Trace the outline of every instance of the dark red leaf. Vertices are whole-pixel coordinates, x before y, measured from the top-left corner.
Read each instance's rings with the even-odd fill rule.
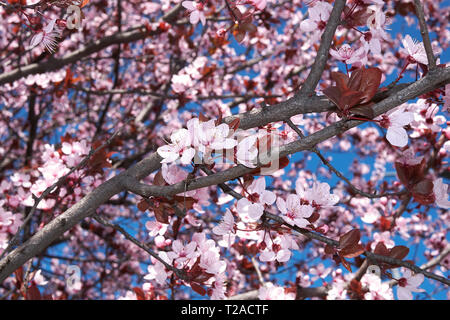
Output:
[[[371,108],[372,102],[370,105],[360,106],[350,109],[353,114],[362,116],[367,118],[370,119],[374,118],[375,116],[373,109]]]
[[[137,205],[137,207],[141,212],[145,212],[150,206],[150,205],[146,199],[141,200]]]
[[[168,224],[169,222],[169,214],[166,208],[161,208],[162,206],[158,207],[154,207],[154,211],[156,220],[161,223]]]
[[[340,237],[339,242],[339,248],[341,249],[354,246],[357,245],[360,239],[360,233],[359,229],[353,229],[348,232]]]
[[[374,253],[380,255],[386,256],[390,256],[390,252],[389,251],[383,242],[378,242],[375,248]]]
[[[378,68],[370,68],[366,69],[362,69],[362,78],[360,81],[360,86],[358,90],[363,93],[362,100],[360,103],[364,104],[370,102],[374,96],[378,89],[381,83],[382,71]]]
[[[333,254],[337,251],[336,250],[334,247],[327,244],[328,245],[326,245],[324,250],[326,254]]]
[[[409,252],[409,248],[408,248],[404,246],[394,246],[390,251],[390,257],[401,260],[403,259],[407,256]]]
[[[342,248],[344,249],[340,250],[340,255],[346,258],[354,258],[360,255],[365,251],[363,246],[359,244],[353,246]]]
[[[202,296],[204,296],[206,294],[206,290],[202,286],[195,282],[191,282],[190,284],[192,289],[196,292]]]
[[[134,287],[133,290],[135,292],[137,300],[145,300],[145,295],[144,291],[140,288],[138,287]]]
[[[41,300],[41,295],[39,290],[35,284],[33,282],[27,289],[26,296],[26,300]]]
[[[349,262],[347,260],[346,261],[344,257],[340,256],[342,265],[350,272],[352,272],[351,266]]]

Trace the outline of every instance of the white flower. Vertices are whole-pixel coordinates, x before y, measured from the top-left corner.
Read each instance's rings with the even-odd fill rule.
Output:
[[[275,286],[271,283],[267,283],[267,284],[259,289],[258,299],[261,300],[294,300],[295,298],[295,294],[291,292],[292,293],[286,293],[285,289],[282,287]]]

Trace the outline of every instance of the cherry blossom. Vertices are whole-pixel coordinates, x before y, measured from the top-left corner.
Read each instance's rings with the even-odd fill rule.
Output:
[[[406,35],[402,41],[403,48],[399,50],[402,54],[406,55],[408,60],[412,63],[416,63],[417,62],[427,65],[428,61],[423,43],[421,42],[415,42],[410,35]]]
[[[295,298],[295,294],[291,292],[286,292],[285,288],[273,285],[273,283],[267,283],[259,289],[258,295],[258,299],[261,300],[294,300]]]
[[[174,263],[181,265],[190,260],[193,260],[197,255],[196,249],[197,247],[197,243],[193,241],[187,244],[188,245],[183,245],[182,241],[180,240],[175,240],[172,244],[172,251],[167,252],[167,255],[170,260],[174,260]]]
[[[182,1],[182,6],[190,11],[190,23],[195,24],[197,24],[200,20],[203,25],[207,24],[206,23],[206,19],[203,10],[204,12],[204,7],[203,3],[194,1]]]
[[[314,210],[314,208],[309,205],[300,205],[300,198],[296,195],[290,194],[287,198],[285,202],[280,196],[277,200],[277,206],[283,215],[283,219],[288,223],[295,225],[301,228],[305,228],[309,223],[309,222],[306,218],[310,217]]]
[[[266,7],[267,1],[268,0],[249,0],[249,2],[259,10],[262,11]]]
[[[248,196],[241,199],[237,202],[237,210],[240,216],[243,221],[255,221],[259,219],[263,214],[265,205],[270,205],[274,203],[276,199],[276,197],[274,193],[270,191],[266,190],[266,185],[265,178],[261,177],[253,181],[253,183],[247,188],[246,192]]]
[[[435,201],[436,205],[442,208],[446,209],[450,209],[450,202],[448,198],[448,185],[443,183],[443,178],[440,178],[433,181],[433,192],[435,197]]]
[[[367,300],[394,300],[392,289],[390,287],[388,282],[382,282],[381,278],[377,275],[369,273],[366,273],[361,279],[361,283],[363,287],[364,287],[369,291],[363,296]]]
[[[406,130],[402,128],[410,123],[414,120],[414,113],[405,111],[401,108],[397,108],[399,109],[394,109],[382,116],[380,123],[381,127],[387,128],[386,138],[393,146],[402,147],[406,146],[408,143],[408,136]]]
[[[346,44],[343,44],[338,50],[330,49],[330,54],[337,59],[346,63],[347,64],[363,65],[366,63],[367,59],[367,53],[364,47],[361,47],[356,50],[352,49],[350,45]]]
[[[447,84],[445,87],[445,94],[443,98],[444,100],[444,109],[447,109],[445,110],[450,111],[450,84]]]
[[[191,147],[192,137],[187,129],[179,129],[170,136],[171,144],[162,146],[158,148],[157,153],[163,158],[160,163],[168,163],[176,161],[178,158],[180,161],[183,165],[188,165],[191,161],[195,154],[195,149]]]
[[[224,236],[230,233],[234,233],[236,231],[236,227],[234,218],[232,214],[228,208],[226,211],[223,219],[218,226],[214,227],[212,231],[216,234]]]
[[[408,269],[404,269],[402,277],[398,281],[397,293],[398,299],[403,300],[412,300],[413,298],[412,292],[425,292],[425,290],[418,287],[423,283],[424,279],[424,274],[417,274],[413,275],[412,271]]]
[[[33,48],[37,46],[41,46],[51,53],[53,53],[57,46],[57,38],[60,38],[61,34],[61,30],[59,28],[56,24],[56,19],[52,19],[45,27],[34,35],[31,40],[30,44],[30,48]]]

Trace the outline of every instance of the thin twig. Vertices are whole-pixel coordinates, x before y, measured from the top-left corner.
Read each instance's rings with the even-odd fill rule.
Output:
[[[436,60],[433,51],[430,39],[427,25],[425,19],[424,10],[422,4],[420,0],[414,0],[416,15],[418,17],[420,29],[421,34],[426,52],[428,61],[428,63],[430,70],[434,70],[436,67]]]

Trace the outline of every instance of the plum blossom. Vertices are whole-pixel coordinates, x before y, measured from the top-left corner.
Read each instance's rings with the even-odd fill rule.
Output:
[[[382,282],[381,278],[377,274],[367,273],[361,278],[361,285],[369,291],[363,296],[367,300],[394,300],[393,294],[388,282]]]
[[[395,243],[391,238],[390,240],[390,233],[389,231],[385,231],[381,233],[376,232],[373,236],[373,240],[374,240],[371,244],[371,249],[374,251],[378,243],[385,243],[383,244],[387,247],[386,248],[390,249],[394,247]]]
[[[424,45],[422,42],[415,42],[410,35],[406,35],[402,41],[403,48],[400,49],[400,52],[407,56],[408,61],[412,63],[416,63],[416,62],[428,65],[428,61]]]
[[[257,135],[251,135],[246,137],[239,142],[237,147],[236,158],[238,163],[242,164],[247,167],[251,168],[255,168],[256,159],[258,154],[258,150],[256,144],[258,137]]]
[[[178,75],[173,75],[172,80],[172,89],[177,93],[181,93],[185,92],[188,88],[192,87],[194,84],[190,75],[186,74],[176,74]]]
[[[350,45],[346,44],[343,44],[338,50],[330,49],[330,54],[335,58],[347,64],[363,65],[366,64],[367,58],[367,53],[366,49],[362,46],[356,50],[352,49]]]
[[[193,138],[193,144],[197,150],[203,153],[204,158],[210,156],[211,152],[215,151],[220,151],[223,149],[230,149],[234,148],[237,144],[236,140],[232,138],[233,133],[230,128],[227,124],[220,124],[216,127],[215,120],[211,120],[204,122],[200,122],[198,118],[194,118],[188,122],[188,129],[190,133]]]
[[[261,11],[266,7],[267,1],[268,0],[249,0],[250,4],[254,6],[256,8]]]
[[[294,300],[295,298],[295,293],[291,292],[286,292],[285,288],[273,285],[273,283],[267,283],[259,289],[258,295],[258,299],[261,300]]]
[[[318,206],[327,207],[333,206],[339,202],[339,196],[330,193],[330,188],[329,184],[324,182],[322,183],[318,182],[314,182],[312,188],[304,188],[301,180],[299,178],[296,183],[296,192],[302,199],[307,200],[310,204]]]
[[[433,181],[433,192],[435,197],[435,201],[436,205],[442,208],[446,209],[450,209],[450,202],[448,199],[448,185],[443,183],[443,178],[440,178]]]
[[[298,245],[293,238],[289,235],[282,235],[277,237],[272,241],[267,244],[265,249],[261,253],[259,259],[264,262],[267,261],[273,261],[277,260],[278,262],[282,263],[286,262],[290,260],[292,254],[290,249],[297,250],[299,249]]]
[[[415,274],[414,276],[410,269],[404,269],[403,277],[398,280],[397,294],[398,300],[412,300],[413,298],[412,292],[425,292],[425,290],[418,287],[423,283],[424,279],[424,274]]]
[[[305,228],[310,222],[305,219],[310,217],[314,211],[314,208],[309,205],[301,205],[298,195],[291,194],[287,196],[286,201],[279,197],[276,202],[278,208],[284,216],[282,217],[287,223],[295,225],[301,228]]]
[[[166,232],[169,225],[168,224],[164,224],[157,221],[147,221],[145,225],[146,227],[149,231],[149,236],[153,237],[158,235],[163,236]]]
[[[199,266],[204,269],[206,273],[213,274],[219,274],[224,272],[226,268],[226,264],[225,262],[220,260],[220,254],[216,251],[210,250],[206,250],[208,251],[202,252],[200,254],[200,261]]]
[[[167,256],[177,264],[182,264],[197,257],[197,251],[196,253],[197,243],[193,241],[184,246],[181,240],[175,240],[172,244],[172,251],[167,252]]]
[[[183,1],[182,4],[183,7],[190,11],[190,19],[189,19],[191,24],[197,24],[200,20],[203,25],[207,24],[206,23],[206,19],[204,13],[204,4],[200,2],[192,1]]]
[[[179,159],[182,164],[186,165],[190,163],[195,154],[195,149],[191,147],[192,137],[190,133],[187,129],[179,129],[170,136],[171,144],[162,146],[157,149],[157,153],[162,157],[161,163],[168,163],[173,162]]]
[[[308,11],[309,18],[302,21],[300,25],[300,29],[305,32],[309,32],[318,30],[323,31],[329,18],[332,9],[332,5],[324,1],[316,2],[315,5],[309,8]]]
[[[148,273],[148,274],[144,276],[145,281],[146,280],[155,280],[158,284],[163,285],[172,272],[173,271],[166,271],[166,269],[163,263],[158,260],[156,260],[153,265],[149,265],[147,269]],[[166,252],[160,252],[159,255],[160,258],[167,263],[169,264],[173,261],[171,260]]]
[[[234,217],[229,209],[226,210],[226,211],[223,219],[218,226],[214,227],[212,231],[216,234],[219,235],[226,235],[235,232],[236,228]]]
[[[52,19],[45,27],[34,35],[31,40],[30,45],[30,49],[31,49],[39,45],[47,49],[50,53],[54,52],[57,45],[56,37],[58,39],[61,35],[61,31],[56,24],[56,19]]]
[[[263,215],[264,209],[264,205],[270,205],[274,203],[276,199],[275,193],[265,190],[266,186],[265,177],[260,177],[252,182],[252,184],[248,187],[246,191],[248,196],[240,199],[237,203],[237,210],[242,220],[247,222],[252,221],[256,221]]]
[[[387,128],[387,132],[386,137],[392,146],[403,147],[408,144],[408,135],[406,131],[403,127],[411,123],[414,119],[414,113],[405,111],[403,108],[396,108],[391,110],[381,117],[380,124],[382,127]]]

